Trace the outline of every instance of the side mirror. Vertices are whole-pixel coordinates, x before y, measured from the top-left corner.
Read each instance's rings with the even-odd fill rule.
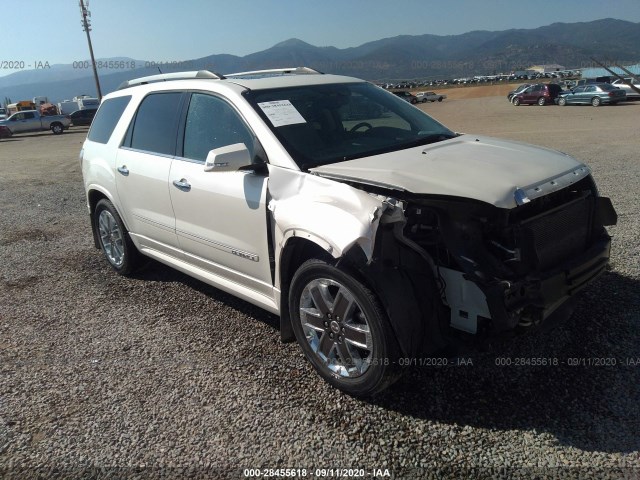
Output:
[[[208,172],[212,171],[219,172],[225,172],[236,171],[243,167],[251,165],[252,161],[250,153],[248,149],[244,143],[237,143],[209,151],[205,162],[204,171]]]

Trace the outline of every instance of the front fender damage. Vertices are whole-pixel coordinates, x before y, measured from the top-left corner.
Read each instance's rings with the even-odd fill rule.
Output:
[[[438,326],[432,320],[436,312],[437,292],[434,279],[434,262],[425,251],[403,236],[402,231],[406,222],[402,203],[388,196],[369,193],[344,183],[296,171],[274,168],[270,173],[268,208],[272,216],[275,257],[280,260],[288,242],[295,237],[300,237],[316,244],[335,259],[337,264],[352,272],[375,292],[387,314],[403,354],[409,356],[416,355],[424,345],[427,335],[432,346],[440,346],[439,333],[432,330]],[[276,261],[276,288],[281,290],[281,333],[283,340],[292,340],[289,315],[287,308],[288,282],[280,270],[283,262]]]
[[[334,257],[339,258],[354,245],[359,245],[370,263],[372,257],[375,238],[381,216],[388,206],[381,199],[347,185],[301,172],[274,167],[270,175],[269,188],[270,199],[268,205],[274,221],[274,242],[277,259],[289,239],[293,237],[303,237],[317,244]]]

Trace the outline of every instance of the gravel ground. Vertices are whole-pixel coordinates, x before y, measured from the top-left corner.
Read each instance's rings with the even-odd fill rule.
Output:
[[[153,262],[133,278],[117,277],[94,248],[85,210],[77,155],[87,129],[76,129],[57,137],[47,134],[23,135],[0,143],[0,478],[245,478],[244,469],[306,468],[307,478],[347,476],[348,472],[319,471],[315,469],[364,469],[364,478],[418,478],[640,478],[640,247],[639,243],[640,139],[638,124],[640,103],[610,107],[512,107],[501,96],[466,100],[454,100],[420,106],[455,130],[487,134],[549,146],[581,158],[592,166],[602,194],[612,198],[620,219],[613,229],[612,269],[585,291],[582,302],[570,321],[549,332],[542,332],[465,357],[466,365],[412,368],[393,388],[364,402],[330,388],[309,367],[296,344],[280,344],[277,318],[233,297]],[[557,366],[512,365],[520,358],[557,359]],[[511,359],[512,366],[495,365],[502,358]],[[572,359],[582,359],[585,365],[571,366]]]

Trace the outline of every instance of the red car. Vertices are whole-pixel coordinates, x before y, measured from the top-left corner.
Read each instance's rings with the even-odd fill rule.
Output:
[[[11,131],[8,127],[4,126],[0,126],[0,139],[4,138],[8,138],[12,136],[12,132]]]
[[[554,104],[556,98],[562,90],[561,86],[557,84],[536,84],[528,87],[521,92],[513,96],[511,102],[516,106],[523,104],[537,104],[541,106],[549,104]]]

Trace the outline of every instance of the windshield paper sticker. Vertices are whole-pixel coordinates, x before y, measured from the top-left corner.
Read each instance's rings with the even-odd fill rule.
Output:
[[[288,125],[306,123],[306,121],[298,111],[291,103],[289,100],[280,100],[278,101],[271,101],[258,103],[259,106],[269,119],[274,127],[278,127]]]

